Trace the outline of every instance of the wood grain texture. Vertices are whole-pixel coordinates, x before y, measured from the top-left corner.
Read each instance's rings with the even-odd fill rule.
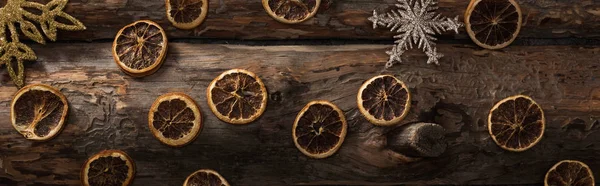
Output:
[[[396,0],[324,0],[318,14],[313,18],[301,24],[291,25],[280,23],[269,17],[262,7],[260,0],[209,0],[209,12],[204,23],[195,29],[191,30],[178,30],[166,20],[164,0],[70,0],[66,12],[81,20],[87,27],[87,31],[77,32],[61,32],[58,37],[63,40],[80,40],[113,39],[118,30],[129,23],[142,19],[149,19],[157,22],[164,27],[170,38],[210,38],[233,39],[322,39],[326,38],[349,39],[390,39],[395,34],[384,28],[372,29],[372,23],[367,20],[375,9],[380,13],[389,11],[395,7]],[[520,34],[520,38],[553,38],[574,37],[585,38],[600,37],[600,4],[595,0],[565,0],[557,1],[535,0],[518,0],[523,10],[524,24]],[[469,1],[465,0],[439,0],[440,14],[449,17],[458,16],[462,20]],[[464,27],[458,35],[448,31],[445,37],[468,40]]]
[[[53,140],[41,143],[27,141],[13,129],[8,119],[11,97],[17,91],[5,70],[0,71],[0,157],[0,183],[13,184],[79,185],[79,170],[87,157],[104,149],[122,149],[134,159],[138,171],[133,185],[181,185],[188,174],[202,168],[218,170],[232,185],[352,184],[415,183],[440,184],[541,184],[546,170],[561,159],[575,159],[587,163],[595,173],[595,177],[600,177],[600,145],[600,65],[597,60],[600,48],[566,47],[510,47],[503,52],[482,50],[461,45],[439,45],[439,51],[448,55],[437,66],[425,64],[426,58],[421,52],[406,52],[404,63],[382,72],[387,56],[384,52],[388,46],[382,45],[315,46],[256,46],[171,43],[166,61],[156,74],[140,79],[133,79],[120,72],[110,54],[111,43],[59,43],[46,46],[34,45],[39,57],[37,62],[27,64],[27,82],[49,84],[58,88],[65,94],[71,105],[66,128]],[[388,149],[387,134],[396,127],[376,127],[367,122],[356,108],[356,93],[362,82],[380,73],[392,73],[407,83],[414,97],[410,114],[403,122],[404,126],[417,122],[433,122],[444,126],[448,149],[438,158],[423,158],[407,164],[399,153]],[[257,73],[268,87],[269,101],[265,114],[254,123],[240,126],[222,123],[208,109],[205,98],[206,87],[215,76],[230,68],[244,68]],[[489,136],[486,125],[487,113],[495,102],[514,94],[528,94],[544,108],[547,120],[546,133],[539,144],[522,153],[507,152],[498,147]],[[344,110],[349,122],[349,132],[340,150],[330,158],[318,160],[307,158],[296,149],[291,138],[291,128],[297,112],[308,102],[315,99],[330,100]],[[193,97],[200,105],[204,118],[204,129],[195,141],[183,148],[171,148],[160,143],[147,128],[147,112],[155,98],[163,93],[181,91]]]

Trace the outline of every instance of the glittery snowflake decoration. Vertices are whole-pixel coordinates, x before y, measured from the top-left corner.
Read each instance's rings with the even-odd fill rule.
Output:
[[[399,4],[395,4],[399,9],[393,10],[384,15],[378,14],[374,10],[373,16],[368,18],[373,24],[374,29],[380,26],[390,28],[391,31],[401,33],[395,36],[397,44],[391,50],[386,52],[390,56],[389,60],[386,64],[386,68],[391,67],[395,61],[401,62],[401,56],[405,51],[413,48],[413,44],[417,44],[426,54],[429,58],[427,63],[439,64],[438,59],[443,58],[443,54],[438,53],[434,43],[437,39],[432,36],[449,30],[453,30],[457,33],[459,28],[465,25],[458,21],[458,15],[454,19],[448,18],[444,18],[434,11],[438,9],[436,0],[398,0]]]
[[[53,0],[46,4],[42,4],[25,0],[7,0],[6,5],[0,9],[0,66],[6,65],[8,71],[11,78],[17,87],[22,87],[24,84],[24,69],[23,62],[26,61],[36,60],[37,58],[33,50],[25,44],[21,43],[19,33],[34,41],[41,44],[45,44],[45,39],[38,28],[34,23],[37,23],[46,37],[52,41],[56,40],[57,29],[68,30],[84,30],[85,26],[79,21],[63,11],[68,1],[69,0]],[[13,62],[16,62],[17,70],[13,69]]]

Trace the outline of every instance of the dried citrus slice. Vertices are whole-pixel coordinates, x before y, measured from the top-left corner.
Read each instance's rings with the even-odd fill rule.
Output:
[[[516,95],[504,99],[497,103],[491,110],[488,116],[488,126],[489,132],[493,140],[502,148],[511,151],[523,151],[532,147],[540,141],[544,133],[545,125],[545,118],[542,108],[533,100],[530,97],[522,95]]]
[[[50,86],[41,84],[33,84],[24,87],[19,90],[14,97],[11,104],[11,113],[10,115],[12,124],[15,129],[26,138],[31,140],[42,141],[48,140],[52,138],[62,130],[68,111],[68,105],[67,100],[63,94],[58,90]]]
[[[551,169],[549,169],[545,176],[544,185],[547,186],[594,186],[595,182],[592,171],[587,165],[582,162],[573,160],[563,160],[554,165]]]
[[[320,6],[321,0],[262,0],[262,3],[265,10],[271,17],[280,22],[289,24],[293,24],[302,22],[314,16],[317,12]]]
[[[518,35],[522,24],[522,13],[518,4],[513,0],[471,0],[465,14],[465,21],[467,32],[471,39],[478,45],[487,49],[498,49],[506,47],[514,41]]]
[[[136,77],[140,77],[149,75],[155,72],[162,64],[166,55],[167,49],[167,37],[160,25],[148,20],[140,20],[126,26],[121,29],[117,34],[113,44],[112,52],[115,61],[122,71],[130,75]]]
[[[184,186],[229,186],[229,184],[220,174],[213,170],[206,169],[202,169],[195,172],[188,176],[183,185]]]
[[[246,70],[238,69],[233,69],[224,72],[214,79],[210,84],[207,90],[207,98],[208,104],[213,113],[221,120],[233,124],[247,124],[257,119],[265,110],[267,102],[267,91],[261,79],[255,74]]]
[[[132,159],[124,152],[119,150],[104,150],[90,157],[85,163],[81,172],[81,177],[82,185],[87,186],[109,185],[114,186],[126,186],[131,183],[135,172],[135,166]]]
[[[191,29],[196,27],[202,23],[206,17],[208,9],[208,4],[207,0],[166,0],[166,11],[167,19],[176,27],[182,29]]]
[[[345,138],[347,131],[347,123],[343,112],[335,105],[327,101],[312,101],[305,106],[298,114],[295,120],[292,133],[295,145],[303,154],[313,158],[325,158],[334,154],[341,146]]]
[[[154,136],[160,141],[165,144],[176,147],[185,145],[189,143],[197,137],[202,127],[202,122],[201,113],[195,101],[184,93],[167,93],[157,98],[150,108],[148,119],[149,123],[149,127]]]
[[[405,83],[390,75],[380,75],[367,80],[360,88],[357,97],[357,102],[359,110],[367,120],[376,125],[380,125],[387,126],[395,124],[401,121],[407,114],[410,108],[410,95]]]

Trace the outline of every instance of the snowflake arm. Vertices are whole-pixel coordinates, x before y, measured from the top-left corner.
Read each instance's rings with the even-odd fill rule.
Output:
[[[36,56],[32,49],[19,41],[19,33],[36,42],[41,44],[45,44],[44,34],[50,40],[55,41],[56,37],[57,29],[68,30],[84,30],[85,26],[79,21],[73,17],[65,13],[63,10],[68,2],[68,0],[53,0],[44,5],[42,4],[25,0],[8,0],[7,4],[0,9],[0,65],[6,65],[10,76],[17,87],[22,87],[24,84],[24,75],[23,62],[26,61],[36,60]],[[39,10],[40,14],[38,14],[26,10],[31,9]],[[34,23],[38,23],[42,27],[42,32],[38,29]],[[13,62],[17,63],[17,70],[13,70]],[[19,25],[18,29],[15,25]],[[56,21],[61,18],[61,21]]]
[[[388,62],[386,64],[386,68],[387,68],[391,67],[391,63],[392,65],[394,61],[395,61],[401,62],[401,56],[404,52],[406,50],[399,50],[397,47],[397,45],[394,45],[391,51],[386,51],[386,55],[387,54],[390,56]]]

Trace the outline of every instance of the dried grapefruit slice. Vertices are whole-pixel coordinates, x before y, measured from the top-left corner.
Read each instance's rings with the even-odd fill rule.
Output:
[[[590,168],[584,163],[579,161],[571,160],[563,160],[554,165],[551,169],[549,169],[545,176],[544,185],[547,186],[594,186],[595,182],[593,174]]]
[[[271,17],[280,22],[289,24],[293,24],[302,22],[314,16],[317,12],[320,6],[321,0],[262,0],[262,3],[265,10]]]
[[[161,142],[168,145],[177,147],[185,145],[189,143],[197,137],[202,127],[202,120],[201,113],[195,101],[190,97],[183,93],[167,93],[157,98],[150,108],[148,119],[149,123],[149,127],[153,135]]]
[[[166,11],[167,19],[176,27],[182,29],[191,29],[196,27],[202,23],[206,17],[208,9],[208,0],[166,0]]]
[[[206,169],[202,169],[193,173],[187,177],[183,185],[186,186],[229,186],[229,184],[220,174],[213,170]]]
[[[359,89],[357,97],[357,102],[359,110],[367,120],[376,125],[388,126],[400,122],[407,114],[410,108],[410,95],[407,87],[405,83],[390,75],[379,75],[367,80]]]
[[[207,98],[208,104],[212,112],[221,120],[233,124],[247,124],[257,119],[265,111],[267,102],[267,91],[261,79],[255,74],[249,71],[240,69],[233,69],[224,72],[213,80],[207,89]]]
[[[125,186],[129,185],[134,177],[135,170],[135,166],[132,159],[124,152],[119,150],[104,150],[90,157],[85,163],[81,171],[81,177],[82,185],[87,186],[109,185],[114,186]]]
[[[522,13],[518,4],[513,0],[471,0],[465,14],[465,21],[467,32],[471,39],[479,46],[488,49],[498,49],[503,48],[511,44],[515,40],[519,33],[522,22]]]
[[[140,20],[126,26],[121,29],[117,34],[113,44],[112,53],[115,61],[121,70],[130,75],[136,77],[143,77],[151,74],[158,70],[163,62],[167,51],[167,37],[163,29],[157,23],[147,20]]]
[[[502,148],[511,151],[524,151],[532,147],[540,141],[544,133],[545,125],[545,118],[542,108],[533,100],[530,97],[522,95],[516,95],[504,99],[497,103],[491,110],[488,116],[488,126],[489,132],[493,140]]]
[[[14,128],[27,139],[39,141],[43,141],[51,139],[62,130],[68,111],[68,105],[67,100],[63,94],[58,90],[50,86],[41,84],[33,84],[24,87],[17,92],[12,101],[11,106],[11,121]]]
[[[347,131],[347,123],[343,112],[335,105],[327,101],[312,101],[305,106],[298,114],[295,120],[292,133],[295,145],[303,154],[313,158],[325,158],[334,154],[341,146],[345,138]]]

